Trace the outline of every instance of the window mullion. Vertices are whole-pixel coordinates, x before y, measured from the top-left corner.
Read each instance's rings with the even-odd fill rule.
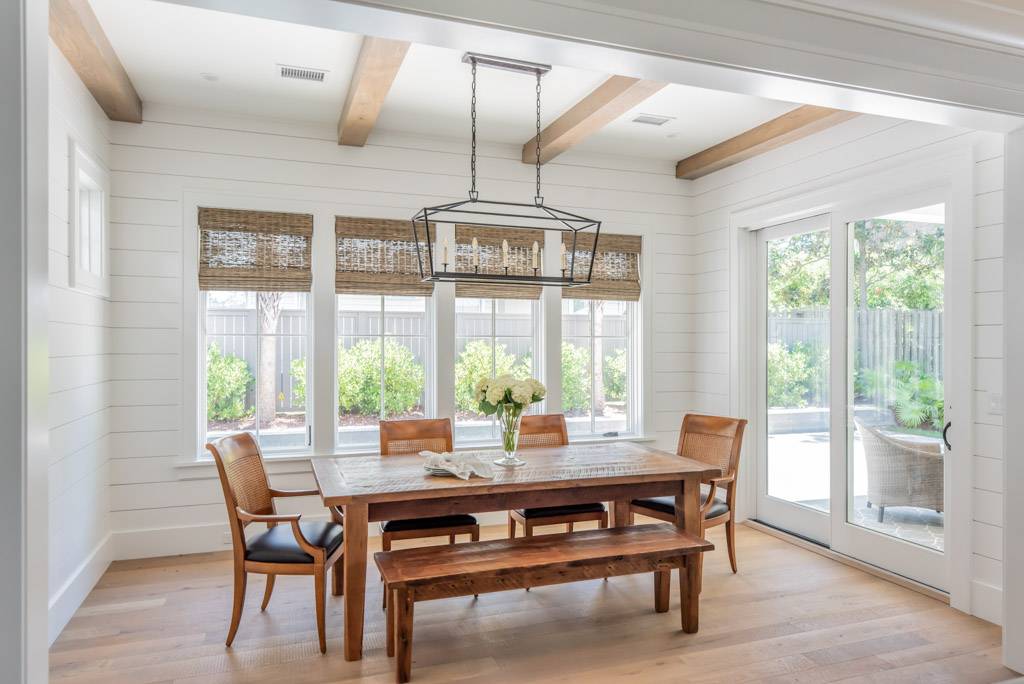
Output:
[[[380,295],[379,339],[381,352],[380,370],[379,417],[382,420],[386,418],[385,409],[385,398],[386,394],[385,383],[386,372],[385,367],[386,340],[385,335],[385,297]]]

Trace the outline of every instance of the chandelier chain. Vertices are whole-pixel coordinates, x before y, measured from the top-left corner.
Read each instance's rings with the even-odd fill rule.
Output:
[[[536,73],[536,134],[535,141],[536,163],[535,167],[536,171],[536,183],[535,204],[539,206],[543,204],[543,198],[541,194],[541,82],[542,72],[538,70]]]
[[[477,186],[477,114],[476,110],[477,100],[477,63],[475,59],[471,62],[472,79],[471,92],[471,158],[470,162],[471,180],[471,188],[469,194],[471,200],[475,202],[478,197]]]

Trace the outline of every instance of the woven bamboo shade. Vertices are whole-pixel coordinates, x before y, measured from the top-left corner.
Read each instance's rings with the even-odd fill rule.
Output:
[[[433,282],[423,282],[411,226],[408,221],[344,217],[337,216],[336,221],[336,293],[418,296],[432,296]],[[425,245],[421,251],[426,259]]]
[[[473,255],[472,242],[474,237],[478,240],[481,273],[504,274],[502,241],[507,240],[509,247],[509,274],[529,276],[535,275],[532,266],[534,241],[538,243],[538,267],[543,263],[544,230],[455,225],[455,271],[473,272],[472,259]],[[528,299],[539,299],[543,288],[538,285],[517,285],[482,283],[461,283],[456,283],[456,297]]]
[[[200,246],[198,280],[200,290],[310,291],[311,287],[311,242],[313,227],[313,215],[210,208],[201,207],[199,212]]]
[[[597,240],[598,248],[590,285],[566,288],[562,294],[562,298],[575,299],[629,301],[638,301],[640,296],[640,283],[639,264],[642,240],[640,236],[609,234],[601,232]],[[578,233],[575,255],[576,260],[574,270],[576,279],[585,279],[591,261],[594,242],[594,234]],[[567,250],[567,259],[572,258],[572,234],[563,232],[563,243]]]

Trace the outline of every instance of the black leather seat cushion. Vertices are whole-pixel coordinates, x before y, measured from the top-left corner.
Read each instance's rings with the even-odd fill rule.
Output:
[[[639,499],[632,502],[634,506],[644,507],[674,516],[675,510],[674,505],[675,501],[674,497],[664,496],[666,497],[654,497],[643,499]],[[728,512],[729,508],[727,503],[716,496],[715,500],[705,515],[706,518],[713,518]],[[707,502],[708,492],[702,490],[701,495],[701,502],[702,506]]]
[[[605,511],[604,503],[586,503],[584,504],[579,504],[532,508],[518,510],[515,511],[527,519],[571,515],[581,513],[601,512]]]
[[[313,563],[313,558],[301,548],[295,538],[291,524],[283,523],[269,529],[247,543],[246,560],[257,562],[282,563]],[[343,542],[343,529],[341,525],[331,522],[300,522],[299,525],[304,537],[313,545],[326,548],[326,555],[330,556]]]
[[[401,520],[393,520],[382,523],[381,529],[386,532],[392,532],[414,530],[421,530],[476,525],[477,521],[474,516],[466,514],[453,515]]]

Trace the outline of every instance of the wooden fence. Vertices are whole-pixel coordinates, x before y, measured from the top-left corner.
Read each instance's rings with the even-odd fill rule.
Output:
[[[943,358],[943,315],[941,311],[921,310],[869,309],[857,310],[851,320],[856,369],[862,373],[869,370],[884,380],[875,389],[862,382],[857,384],[858,401],[881,407],[891,406],[893,397],[893,370],[897,362],[906,361],[915,364],[923,374],[940,380],[944,377]],[[804,309],[769,312],[767,324],[768,341],[778,343],[791,350],[800,345],[808,354],[813,367],[806,396],[809,406],[828,406],[829,309]]]

